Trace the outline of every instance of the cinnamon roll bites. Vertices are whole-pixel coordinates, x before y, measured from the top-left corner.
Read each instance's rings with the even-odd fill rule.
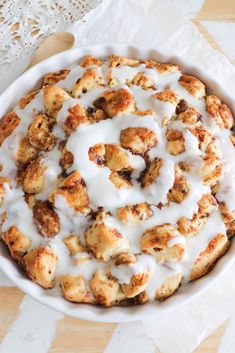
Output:
[[[99,304],[103,306],[140,304],[154,300],[161,301],[172,295],[182,283],[193,281],[206,274],[226,251],[235,232],[235,139],[233,135],[234,119],[229,107],[218,97],[213,94],[207,94],[207,86],[198,78],[186,73],[176,64],[130,58],[114,55],[104,59],[88,55],[75,65],[45,74],[40,90],[30,92],[20,99],[18,105],[0,119],[0,235],[12,258],[31,280],[47,290],[60,285],[60,292],[66,300],[76,303]]]

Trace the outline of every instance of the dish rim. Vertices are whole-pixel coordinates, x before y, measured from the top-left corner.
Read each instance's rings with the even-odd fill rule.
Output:
[[[235,260],[234,252],[235,248],[235,242],[230,242],[232,243],[227,253],[220,258],[214,269],[205,276],[192,283],[182,287],[170,298],[161,303],[153,302],[149,302],[144,305],[124,306],[119,306],[107,308],[92,305],[71,303],[65,300],[62,295],[58,297],[53,293],[53,289],[48,291],[38,286],[26,277],[9,255],[4,245],[0,243],[0,269],[25,293],[42,303],[53,309],[62,313],[79,319],[102,322],[126,322],[150,319],[157,315],[161,315],[189,302],[202,293],[224,274],[226,270],[231,267]],[[198,76],[205,81],[208,86],[217,85],[213,91],[224,99],[224,92],[219,93],[218,83],[204,74],[199,67],[193,67],[188,65],[181,57],[171,56],[166,52],[164,53],[149,47],[126,44],[97,44],[95,45],[83,46],[65,51],[55,55],[35,65],[18,77],[0,96],[0,116],[2,116],[17,103],[22,96],[31,90],[37,88],[44,74],[50,72],[65,68],[69,65],[79,61],[82,57],[89,54],[100,57],[106,57],[112,54],[135,57],[142,59],[154,59],[172,62],[182,65],[182,71]],[[229,105],[230,98],[225,96],[225,100]]]

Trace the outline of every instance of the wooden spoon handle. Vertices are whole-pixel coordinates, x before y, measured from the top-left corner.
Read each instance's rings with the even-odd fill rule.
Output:
[[[29,65],[29,67],[33,67],[32,66],[49,57],[65,50],[69,49],[73,46],[74,42],[74,37],[71,33],[67,32],[57,32],[53,34],[52,34],[41,43],[35,53]]]

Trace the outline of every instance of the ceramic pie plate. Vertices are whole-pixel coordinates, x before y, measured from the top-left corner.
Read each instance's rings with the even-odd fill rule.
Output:
[[[214,269],[202,278],[181,288],[170,298],[162,302],[149,302],[144,305],[128,306],[119,306],[107,308],[92,305],[82,304],[74,304],[65,300],[62,296],[50,290],[45,290],[25,277],[25,275],[18,268],[9,255],[4,245],[0,242],[0,269],[25,293],[31,296],[35,299],[53,309],[63,313],[80,319],[103,322],[127,322],[139,320],[145,320],[156,317],[190,301],[207,289],[213,283],[220,278],[223,274],[234,262],[235,258],[234,253],[235,247],[235,243],[232,241],[229,251],[219,260]],[[123,45],[102,45],[86,46],[69,50],[56,55],[44,61],[33,67],[22,75],[13,83],[8,88],[0,97],[0,116],[2,116],[14,106],[22,96],[28,92],[39,88],[43,75],[50,72],[65,68],[72,64],[77,62],[86,55],[93,55],[97,57],[104,58],[112,54],[137,58],[144,60],[149,59],[153,59],[165,62],[173,62],[180,65],[183,72],[194,75],[200,78],[210,87],[214,87],[214,83],[197,67],[193,67],[179,58],[175,57],[171,57],[153,49],[154,48],[139,47],[122,44]],[[231,100],[224,95],[224,91],[218,89],[218,85],[216,85],[215,93],[222,97],[228,104],[232,105]]]

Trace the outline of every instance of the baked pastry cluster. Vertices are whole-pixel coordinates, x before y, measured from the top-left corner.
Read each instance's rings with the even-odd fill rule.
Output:
[[[140,60],[113,55],[104,60],[91,56],[84,57],[79,63],[69,68],[47,74],[43,77],[41,89],[29,93],[20,100],[17,106],[0,119],[0,214],[1,238],[9,250],[11,256],[30,279],[46,289],[57,286],[68,301],[79,303],[100,304],[104,306],[144,303],[150,300],[162,300],[173,294],[182,283],[195,280],[207,273],[229,247],[230,239],[235,233],[235,140],[232,131],[234,121],[231,111],[219,98],[206,92],[205,84],[195,77],[182,73],[178,65],[161,63],[153,60]]]

